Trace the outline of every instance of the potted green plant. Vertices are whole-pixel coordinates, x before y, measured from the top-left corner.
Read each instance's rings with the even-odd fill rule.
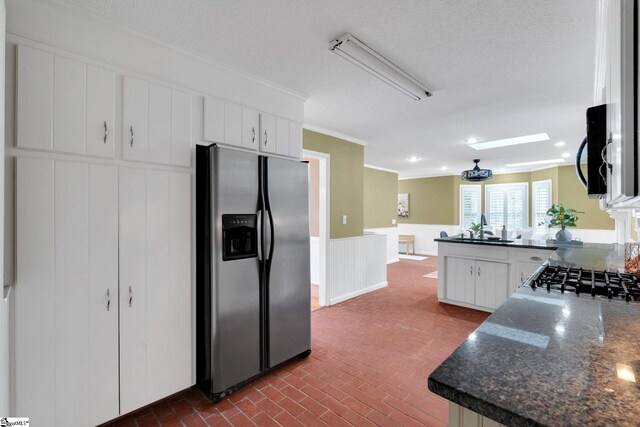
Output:
[[[481,224],[472,222],[469,228],[468,229],[471,233],[471,238],[474,238],[474,235],[479,235],[479,234],[481,230]]]
[[[548,222],[548,228],[561,228],[556,234],[556,239],[560,241],[568,241],[572,240],[572,235],[565,227],[576,227],[576,224],[579,218],[576,214],[581,213],[585,213],[571,208],[566,208],[561,205],[563,204],[554,204],[547,210],[546,215],[549,217]]]

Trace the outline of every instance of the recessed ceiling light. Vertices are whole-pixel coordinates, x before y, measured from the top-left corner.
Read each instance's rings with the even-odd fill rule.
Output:
[[[471,137],[466,140],[466,142],[469,144],[473,144],[477,142],[477,139],[473,137]]]
[[[407,160],[410,162],[414,163],[420,160],[422,160],[416,156],[412,156]]]
[[[448,169],[447,166],[442,166],[441,169],[442,171],[446,171]]]
[[[566,145],[567,144],[563,141],[559,141],[555,143],[554,146],[558,147],[562,147]]]
[[[469,146],[477,150],[481,150],[516,145],[528,143],[541,141],[545,141],[550,139],[547,133],[541,133],[539,134],[529,135],[517,137],[498,140],[490,141],[483,142],[471,145]]]
[[[563,163],[566,161],[562,158],[558,158],[560,159],[554,159],[542,160],[526,162],[507,164],[505,165],[508,167],[515,167],[526,166],[537,165],[548,164],[559,163]]]
[[[567,158],[571,156],[572,155],[568,152],[566,152],[562,154],[563,159],[564,158]]]

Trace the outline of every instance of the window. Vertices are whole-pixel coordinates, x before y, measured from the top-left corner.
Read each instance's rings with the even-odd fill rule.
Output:
[[[493,227],[494,231],[498,232],[502,229],[503,225],[510,231],[528,227],[528,183],[515,183],[513,184],[497,184],[485,186],[485,207],[487,215],[487,221],[489,226]]]
[[[460,226],[463,230],[467,230],[471,225],[472,222],[479,223],[481,211],[481,185],[460,185]]]
[[[552,180],[544,180],[542,181],[534,181],[532,184],[532,209],[533,227],[539,230],[543,231],[546,229],[546,225],[538,225],[542,222],[546,221],[548,218],[546,214],[547,210],[551,207],[552,201]]]

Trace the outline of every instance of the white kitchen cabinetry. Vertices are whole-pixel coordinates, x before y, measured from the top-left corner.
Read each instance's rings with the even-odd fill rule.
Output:
[[[539,267],[548,259],[552,252],[550,249],[542,249],[520,248],[516,246],[488,245],[438,242],[438,270],[445,273],[438,275],[438,299],[443,302],[460,305],[486,311],[493,311],[499,306]]]
[[[226,102],[225,105],[225,114],[224,137],[224,143],[233,146],[242,146],[242,108],[238,105]]]
[[[203,140],[214,143],[224,143],[225,131],[225,104],[222,100],[205,95],[203,108],[204,110],[203,133]]]
[[[191,385],[191,365],[190,232],[190,175],[184,174],[122,168],[120,172],[120,221],[121,227],[120,254],[120,346],[121,412],[125,413],[152,402]]]
[[[260,116],[260,151],[273,154],[277,153],[276,121],[276,117],[271,115],[262,113]]]
[[[179,91],[131,77],[125,76],[123,80],[123,117],[122,136],[123,156],[125,160],[182,166],[190,166],[190,155],[186,155],[191,145],[191,118],[190,95]]]
[[[114,154],[115,98],[115,74],[110,71],[91,65],[22,45],[18,47],[17,84],[17,147],[68,153],[113,158]]]
[[[290,122],[290,139],[289,137],[290,150],[289,154],[292,158],[297,159],[302,159],[303,139],[303,135],[302,124],[294,122]]]
[[[260,137],[260,115],[257,111],[245,108],[242,109],[242,146],[249,149],[257,150],[258,148]]]
[[[43,159],[19,158],[17,162],[17,277],[20,282],[14,289],[14,351],[15,368],[13,413],[26,414],[38,425],[96,425],[118,416],[118,370],[117,191],[117,171],[114,167]]]
[[[289,156],[290,146],[290,123],[288,120],[277,118],[276,121],[276,153],[285,156]]]

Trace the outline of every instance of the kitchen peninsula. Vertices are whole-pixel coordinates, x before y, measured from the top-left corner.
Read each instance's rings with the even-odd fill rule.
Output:
[[[620,245],[585,243],[582,247],[560,248],[551,254],[544,267],[562,278],[567,273],[565,293],[558,287],[536,279],[537,274],[526,281],[429,376],[428,389],[450,401],[449,425],[463,427],[483,425],[579,426],[598,425],[637,426],[640,419],[640,389],[637,382],[640,378],[640,291],[637,280],[618,275],[624,260],[624,247]],[[626,284],[608,296],[592,296],[569,273],[589,278],[584,284],[589,289],[598,270],[611,272],[605,275],[613,288],[616,280]],[[608,284],[600,290],[606,295],[609,288]]]

